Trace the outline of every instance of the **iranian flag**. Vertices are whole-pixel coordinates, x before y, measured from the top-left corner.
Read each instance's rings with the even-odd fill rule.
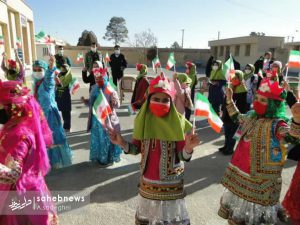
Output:
[[[174,52],[171,52],[168,59],[166,69],[169,70],[173,67],[176,63],[174,55]]]
[[[223,123],[222,121],[217,114],[216,114],[208,100],[205,96],[200,93],[197,93],[196,95],[195,110],[195,116],[203,116],[207,118],[208,120],[208,122],[212,128],[214,130],[218,133],[220,133],[223,125]]]
[[[72,78],[72,80],[69,85],[70,93],[74,95],[75,94],[76,94],[80,87],[80,84],[77,78]]]
[[[161,66],[160,60],[159,59],[157,55],[152,61],[153,70],[155,73],[156,70],[155,69]]]
[[[110,62],[110,58],[108,52],[106,52],[105,59],[106,62]]]
[[[4,45],[4,36],[0,35],[0,45]]]
[[[300,69],[300,51],[292,50],[290,52],[288,63],[288,67],[291,68],[295,68]]]
[[[108,118],[111,113],[112,115],[112,110],[110,106],[107,101],[107,100],[102,91],[101,89],[100,92],[96,100],[93,105],[93,113],[100,123],[105,127],[106,127],[105,122],[107,118]]]
[[[22,47],[22,45],[21,38],[17,38],[17,40],[16,44],[18,49],[21,49]]]
[[[84,53],[78,53],[76,61],[79,62],[77,63],[83,62],[84,59],[83,54]]]
[[[230,82],[232,77],[234,76],[235,72],[234,64],[231,54],[229,58],[227,61],[226,61],[223,67],[223,72],[225,75],[227,81]]]

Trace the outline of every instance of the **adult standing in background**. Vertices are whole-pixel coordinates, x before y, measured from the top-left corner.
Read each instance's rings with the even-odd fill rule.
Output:
[[[58,48],[58,52],[59,53],[55,54],[56,66],[58,69],[62,69],[61,68],[64,64],[68,64],[70,67],[71,65],[70,59],[66,56],[64,56],[64,50],[63,46],[59,46]]]
[[[92,71],[93,67],[93,63],[97,61],[103,62],[102,63],[102,65],[104,65],[103,61],[103,57],[100,51],[97,51],[97,43],[93,42],[91,45],[91,47],[90,51],[87,52],[85,56],[85,65],[86,69],[90,74]]]
[[[118,81],[122,78],[124,74],[124,70],[127,66],[127,62],[124,55],[120,53],[120,47],[119,45],[115,45],[114,49],[114,53],[110,56],[110,61],[109,63],[111,68],[113,80],[113,83],[117,86]],[[120,97],[122,97],[121,95]]]

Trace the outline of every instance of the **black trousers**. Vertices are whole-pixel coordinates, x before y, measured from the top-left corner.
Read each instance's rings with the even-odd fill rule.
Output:
[[[67,130],[70,130],[71,128],[71,111],[61,111],[63,119],[63,128]]]
[[[235,150],[233,149],[234,147],[236,142],[237,141],[233,138],[238,128],[238,124],[232,123],[224,123],[225,142],[226,151],[227,150]]]

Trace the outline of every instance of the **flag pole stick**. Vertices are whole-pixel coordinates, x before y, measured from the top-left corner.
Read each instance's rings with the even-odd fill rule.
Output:
[[[195,115],[194,113],[193,123],[192,134],[195,134],[195,128],[196,130],[195,121]]]

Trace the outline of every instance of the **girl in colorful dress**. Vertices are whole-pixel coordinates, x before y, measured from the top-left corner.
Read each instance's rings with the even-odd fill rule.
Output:
[[[138,207],[136,213],[136,225],[169,224],[177,224],[188,225],[190,222],[184,198],[185,194],[183,181],[184,169],[182,161],[189,161],[192,156],[193,150],[200,142],[196,134],[185,134],[191,130],[192,126],[181,114],[177,112],[172,101],[173,94],[170,83],[162,74],[150,82],[149,93],[147,100],[139,112],[134,123],[133,142],[129,143],[124,140],[118,132],[110,130],[110,137],[112,142],[121,146],[126,154],[137,154],[141,153],[142,157],[141,162],[141,175],[139,189],[139,194]]]
[[[11,225],[21,224],[42,225],[53,225],[57,224],[57,218],[55,210],[51,202],[36,202],[36,209],[32,209],[33,205],[29,205],[23,208],[21,212],[19,208],[17,214],[9,207],[12,203],[12,197],[24,202],[24,198],[28,200],[32,201],[32,196],[41,197],[51,196],[49,192],[44,178],[50,167],[47,152],[46,145],[51,145],[52,141],[52,135],[44,116],[41,108],[32,95],[28,94],[30,90],[21,86],[20,82],[14,81],[0,82],[0,105],[4,107],[6,115],[6,121],[1,121],[4,125],[0,132],[0,189],[1,193],[0,198],[0,224]],[[32,210],[36,210],[37,215],[32,214]],[[43,209],[42,214],[37,208]],[[15,196],[12,194],[16,192]]]
[[[279,86],[278,82],[273,82],[268,79],[264,79],[261,84],[256,94],[253,104],[254,111],[251,111],[247,114],[240,114],[233,101],[231,89],[227,89],[227,109],[229,114],[232,118],[240,123],[240,131],[241,137],[231,161],[222,180],[225,190],[221,200],[221,206],[218,214],[225,219],[228,219],[229,224],[245,225],[258,225],[265,224],[272,225],[276,224],[279,211],[281,208],[279,200],[281,190],[282,180],[281,175],[285,160],[286,153],[285,142],[296,143],[300,138],[300,104],[296,103],[293,107],[292,113],[293,117],[289,125],[285,116],[285,102],[286,92]]]
[[[148,69],[146,65],[144,64],[137,64],[137,66],[136,67],[139,72],[139,75],[137,76],[135,85],[131,101],[132,108],[135,110],[139,110],[142,106],[143,104],[146,100],[146,93],[148,89],[149,85],[149,82],[147,76],[147,71]]]
[[[35,97],[43,110],[45,116],[48,122],[49,126],[53,133],[53,145],[48,149],[48,153],[52,169],[53,168],[59,168],[72,165],[72,152],[67,142],[66,136],[62,125],[56,101],[55,100],[55,78],[56,68],[54,64],[55,60],[53,56],[51,56],[49,62],[49,68],[47,63],[41,60],[35,61],[33,65],[33,88]]]
[[[108,166],[120,161],[121,148],[119,146],[112,143],[109,138],[108,127],[112,127],[116,132],[120,132],[120,122],[115,109],[119,108],[120,104],[119,98],[117,92],[111,87],[109,83],[106,69],[102,68],[93,68],[93,73],[95,77],[96,81],[96,85],[94,85],[91,91],[90,98],[90,108],[89,117],[88,128],[91,132],[90,155],[90,161],[99,163],[102,166]],[[98,118],[94,115],[93,110],[94,105],[98,98],[104,97],[104,95],[112,111],[111,115],[106,119],[105,123],[105,127],[99,122]]]

